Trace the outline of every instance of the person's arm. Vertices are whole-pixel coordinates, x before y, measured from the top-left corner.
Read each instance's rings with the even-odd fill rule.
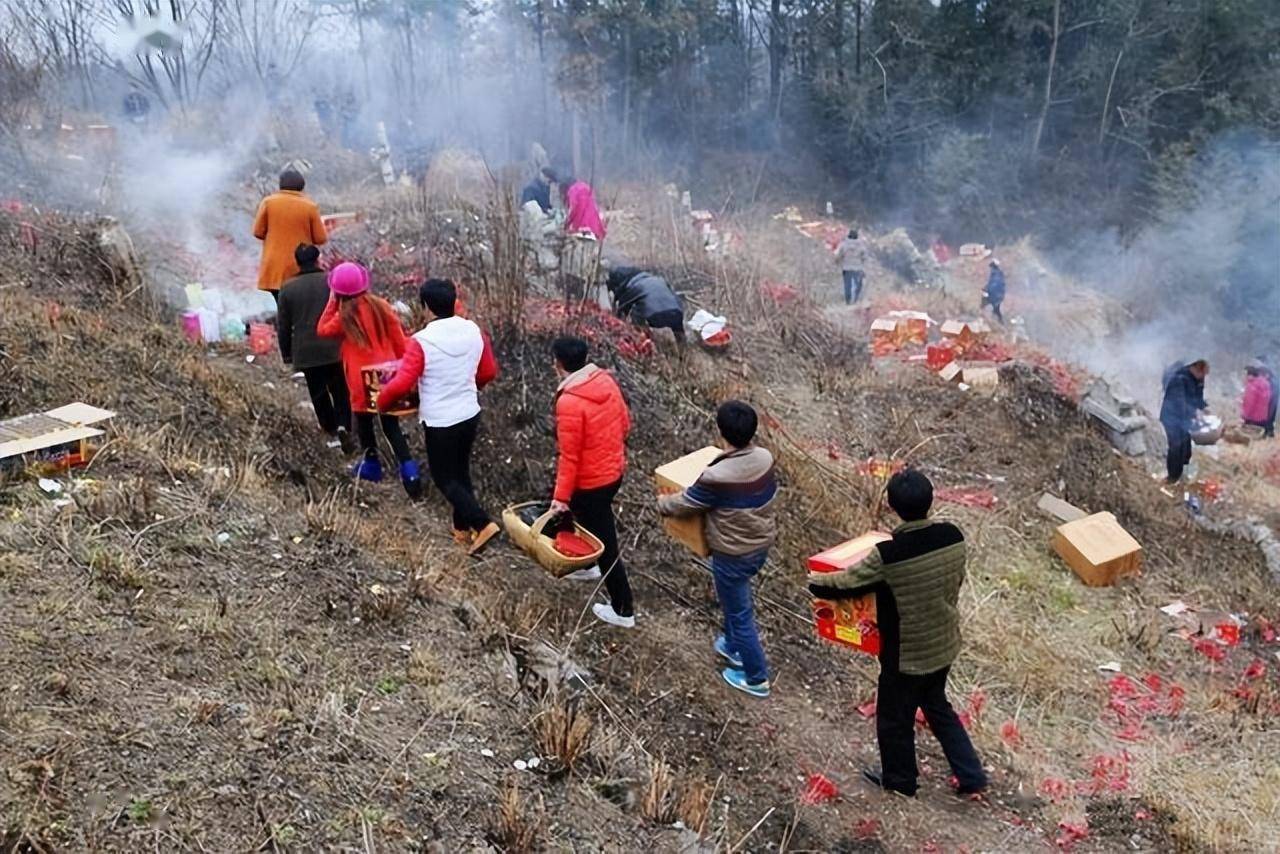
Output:
[[[311,243],[317,247],[326,243],[328,239],[327,230],[319,211],[318,206],[311,206],[310,223]]]
[[[415,388],[425,369],[425,355],[418,341],[410,339],[405,348],[399,369],[393,378],[383,385],[379,393],[376,404],[379,412],[385,412],[389,407],[402,399]]]
[[[481,389],[497,378],[499,371],[499,366],[488,334],[482,330],[483,349],[475,377],[477,389]]]
[[[556,424],[558,455],[556,478],[553,496],[555,501],[566,504],[571,500],[581,462],[581,455],[585,431],[585,414],[574,410],[562,395],[556,406]]]
[[[658,496],[658,511],[660,515],[674,517],[689,517],[703,514],[724,504],[720,497],[704,480],[705,473],[691,486],[679,492]]]
[[[283,289],[279,296],[277,311],[277,339],[283,363],[291,363],[292,359],[291,347],[292,343],[292,319],[291,294]]]
[[[316,330],[317,336],[325,338],[340,338],[344,336],[337,299],[331,294],[329,300],[317,323]]]
[[[267,234],[268,223],[267,210],[267,202],[265,199],[260,203],[253,225],[252,232],[255,237],[260,240],[264,240]]]
[[[834,572],[809,572],[807,580],[810,593],[816,597],[828,599],[855,598],[867,592],[876,585],[885,582],[883,563],[878,548],[873,548],[863,560],[851,567]]]

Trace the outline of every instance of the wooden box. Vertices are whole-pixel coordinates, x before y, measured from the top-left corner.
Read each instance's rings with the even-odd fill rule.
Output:
[[[363,384],[363,392],[371,410],[376,411],[378,398],[383,384],[389,382],[396,374],[400,366],[400,361],[396,360],[367,366],[361,368],[361,377]],[[418,394],[416,386],[407,396],[392,404],[385,414],[402,416],[416,413],[418,406]]]
[[[1111,586],[1118,578],[1140,572],[1142,550],[1140,544],[1119,524],[1110,512],[1100,512],[1059,526],[1054,533],[1052,544],[1055,551],[1087,586]]]
[[[682,491],[695,483],[707,466],[724,452],[715,446],[708,446],[657,468],[654,473],[655,480],[659,494],[668,494]],[[707,557],[710,553],[705,534],[705,521],[702,515],[692,517],[663,519],[664,527],[669,535],[701,557]]]
[[[823,639],[875,655],[880,652],[880,640],[876,623],[875,593],[868,593],[859,597],[834,600],[814,599],[812,603],[816,633]],[[848,568],[861,561],[877,543],[890,539],[889,534],[872,532],[850,540],[809,558],[808,567],[813,573],[833,572]]]

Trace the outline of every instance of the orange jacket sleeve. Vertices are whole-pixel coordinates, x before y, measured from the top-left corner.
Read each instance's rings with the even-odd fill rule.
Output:
[[[260,203],[253,225],[253,235],[260,240],[264,240],[267,234],[268,221],[267,212],[268,205],[266,198]]]
[[[499,366],[495,356],[489,336],[482,331],[483,348],[475,377],[475,381],[478,389],[483,388],[495,379],[499,372]]]
[[[318,206],[313,205],[311,209],[310,218],[310,223],[311,243],[317,246],[325,244],[328,238],[327,231],[319,211]]]
[[[418,341],[410,339],[404,351],[400,366],[395,376],[381,388],[377,401],[377,410],[385,411],[392,405],[406,396],[417,384],[425,368],[425,355]]]
[[[328,302],[317,323],[316,330],[317,336],[325,338],[340,338],[344,336],[337,300],[331,295]]]
[[[585,415],[581,408],[575,405],[568,396],[562,394],[556,404],[556,425],[558,452],[557,472],[553,498],[558,501],[567,502],[572,498],[577,483],[584,440]]]

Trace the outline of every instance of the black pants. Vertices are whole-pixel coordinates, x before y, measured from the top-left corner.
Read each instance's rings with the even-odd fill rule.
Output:
[[[986,786],[986,775],[968,735],[946,696],[945,689],[950,666],[926,675],[905,675],[894,669],[882,668],[879,678],[876,715],[877,736],[882,762],[882,786],[910,796],[916,794],[918,773],[915,752],[915,710],[921,709],[931,730],[938,741],[961,788],[975,790]]]
[[[392,447],[398,463],[405,463],[413,458],[405,437],[401,429],[398,416],[382,414],[376,416],[386,437]],[[373,458],[378,457],[377,440],[374,428],[375,415],[373,413],[362,412],[356,413],[355,418],[359,440],[366,457]]]
[[[1004,322],[1001,310],[1001,304],[1003,300],[1003,296],[993,300],[991,297],[988,296],[983,298],[982,306],[991,306],[994,317],[1003,325]]]
[[[842,273],[844,288],[844,295],[846,304],[851,304],[859,299],[863,287],[864,277],[864,271],[860,270],[844,270]]]
[[[577,490],[569,502],[576,521],[602,541],[604,548],[599,564],[612,607],[619,616],[633,616],[633,598],[625,568],[620,558],[617,534],[612,502],[620,488],[621,480],[611,485],[589,490]]]
[[[664,328],[669,329],[673,332],[678,343],[684,344],[686,340],[683,311],[674,309],[666,311],[659,312],[647,318],[646,323],[649,327],[655,329]]]
[[[1189,432],[1164,425],[1168,444],[1167,461],[1167,478],[1170,483],[1177,483],[1181,478],[1185,467],[1190,461],[1192,457],[1192,442]]]
[[[350,430],[351,426],[350,400],[342,364],[339,362],[330,364],[302,369],[318,423],[324,432],[330,435],[335,435],[339,427]]]
[[[471,455],[480,420],[478,415],[454,425],[439,428],[424,426],[427,460],[432,480],[452,508],[454,530],[479,531],[489,524],[490,518],[475,498],[470,472]]]

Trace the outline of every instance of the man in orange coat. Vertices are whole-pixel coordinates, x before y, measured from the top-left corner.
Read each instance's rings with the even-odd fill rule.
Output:
[[[261,202],[253,226],[253,235],[264,243],[259,272],[258,289],[270,292],[277,301],[282,283],[300,273],[293,254],[299,244],[323,245],[327,240],[327,232],[316,204],[303,194],[305,179],[299,172],[289,169],[281,173],[279,180],[280,191],[270,195]]]
[[[593,604],[593,612],[599,620],[615,626],[632,629],[635,623],[631,588],[620,556],[612,502],[618,492],[626,465],[626,441],[631,425],[629,410],[617,383],[611,374],[588,362],[588,344],[580,338],[561,337],[552,344],[556,372],[560,380],[555,402],[556,433],[559,452],[552,510],[571,510],[575,520],[599,539],[605,547],[598,567],[573,573],[570,577],[586,581],[598,579],[604,569],[604,583],[611,602]]]

